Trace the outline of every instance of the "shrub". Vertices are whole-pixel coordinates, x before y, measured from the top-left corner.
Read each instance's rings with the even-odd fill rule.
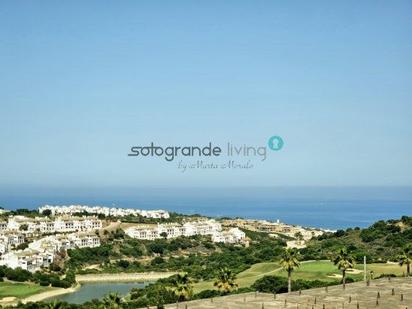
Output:
[[[212,298],[213,297],[221,296],[221,292],[220,292],[217,290],[204,290],[194,295],[194,299]]]
[[[286,278],[277,276],[265,276],[262,278],[257,280],[252,286],[254,289],[260,292],[272,293],[277,292],[275,293],[280,293],[287,292],[287,289],[288,283]]]

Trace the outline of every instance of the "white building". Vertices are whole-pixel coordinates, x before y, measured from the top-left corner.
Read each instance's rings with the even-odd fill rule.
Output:
[[[94,247],[100,246],[100,239],[97,235],[93,234],[83,233],[72,233],[70,234],[61,234],[48,236],[37,240],[29,244],[29,248],[39,251],[46,251],[50,252],[55,253],[61,250],[65,250],[77,248]]]
[[[49,252],[42,252],[30,249],[24,249],[26,250],[13,251],[6,253],[0,257],[0,265],[4,265],[14,269],[19,267],[30,272],[34,272],[38,270],[43,267],[48,267],[53,261],[53,254]]]
[[[129,236],[133,238],[148,240],[152,240],[160,238],[164,235],[168,238],[175,238],[181,236],[208,235],[212,235],[217,232],[221,231],[221,224],[213,220],[198,220],[200,221],[187,222],[182,225],[177,223],[151,224],[142,224],[136,225],[125,230],[125,233]]]
[[[36,233],[36,232],[44,234],[49,233],[59,233],[81,231],[92,231],[97,230],[102,228],[102,220],[101,220],[94,216],[86,217],[72,217],[64,216],[58,217],[53,220],[46,218],[37,217],[35,218],[30,218],[22,216],[10,216],[8,220],[6,230],[9,231],[15,232],[19,231],[30,233]],[[24,226],[28,227],[23,230],[22,229],[23,225]]]
[[[3,232],[0,236],[0,253],[3,254],[14,248],[19,245],[25,242],[25,235],[21,233],[16,231],[17,232]]]
[[[230,230],[224,231],[219,232],[212,235],[212,241],[215,242],[229,243],[230,244],[237,243],[245,241],[246,236],[244,232],[237,228],[231,228]]]
[[[138,226],[132,227],[125,230],[125,233],[132,238],[140,239],[145,240],[152,240],[156,239],[161,238],[158,225],[140,225]]]
[[[80,205],[58,206],[44,205],[38,209],[40,214],[46,210],[50,210],[53,215],[72,215],[78,213],[102,214],[106,216],[122,217],[130,215],[147,217],[148,218],[169,218],[170,216],[168,212],[164,210],[146,210],[119,208],[112,207],[94,206]]]
[[[21,226],[23,225],[27,225],[28,226],[32,224],[33,224],[34,220],[35,219],[19,215],[17,216],[9,216],[6,229],[10,231],[19,231]]]
[[[90,231],[97,230],[102,228],[102,221],[94,217],[82,217],[78,218],[74,217],[58,217],[54,222],[54,228],[55,232],[63,232],[86,231]]]
[[[6,221],[0,221],[0,232],[3,231],[7,230],[8,224],[8,222]]]
[[[48,236],[32,242],[27,249],[23,250],[4,252],[0,258],[0,265],[4,265],[14,269],[18,267],[33,272],[49,266],[53,262],[55,253],[61,250],[65,250],[77,248],[94,247],[100,246],[100,239],[97,235],[84,233],[72,233],[70,234],[61,234]],[[0,249],[1,251],[3,242],[0,242]],[[0,238],[1,241],[4,238]]]

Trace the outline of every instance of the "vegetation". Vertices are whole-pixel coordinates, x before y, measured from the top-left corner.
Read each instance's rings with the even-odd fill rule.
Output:
[[[338,254],[333,261],[334,263],[342,273],[342,280],[343,288],[347,287],[346,286],[346,273],[348,269],[354,268],[355,263],[353,257],[344,249],[340,249],[338,253]]]
[[[226,267],[219,269],[216,279],[215,283],[214,281],[214,286],[218,288],[218,290],[222,292],[223,294],[227,294],[231,292],[232,290],[237,289],[238,285],[235,281],[236,277],[236,276],[231,270]]]
[[[412,260],[412,250],[411,246],[408,246],[407,248],[406,246],[402,254],[398,256],[399,265],[402,267],[404,265],[406,265],[407,270],[406,273],[407,276],[410,276],[410,267]]]
[[[55,265],[47,272],[33,274],[19,269],[13,270],[0,266],[0,277],[16,281],[39,283],[30,285],[40,288],[51,286],[69,286],[74,283],[74,273],[172,271],[180,273],[169,278],[161,279],[141,289],[134,289],[127,298],[123,299],[117,295],[110,295],[99,301],[95,300],[82,305],[68,305],[60,302],[49,304],[55,308],[80,308],[84,309],[107,308],[135,308],[155,305],[161,308],[165,304],[186,300],[203,298],[255,290],[265,292],[276,293],[337,284],[341,281],[344,287],[347,282],[363,279],[362,265],[355,266],[356,261],[361,262],[367,256],[369,271],[373,271],[376,277],[399,275],[406,269],[406,274],[410,274],[412,248],[404,246],[412,242],[412,217],[403,217],[399,220],[379,221],[365,229],[355,228],[328,233],[310,241],[306,249],[284,249],[288,238],[281,235],[275,238],[264,233],[245,231],[251,246],[213,244],[209,236],[180,237],[173,239],[162,238],[154,241],[146,241],[131,239],[120,229],[102,233],[102,246],[95,248],[88,248],[69,250],[65,265]],[[31,307],[22,304],[20,308],[49,308],[45,303],[31,304]],[[150,223],[151,219],[132,217],[129,222],[141,222]],[[387,260],[396,261],[397,264],[385,264]],[[176,215],[175,221],[183,218]],[[295,238],[302,238],[298,233]]]
[[[49,290],[49,288],[34,284],[26,283],[1,282],[0,283],[0,298],[7,297],[15,297],[19,299],[21,299],[35,294]]]
[[[280,264],[285,271],[287,272],[288,276],[288,293],[290,293],[292,288],[291,287],[291,275],[293,271],[294,270],[300,266],[300,263],[298,259],[298,254],[297,250],[289,248],[286,248],[284,252],[280,261]]]
[[[193,294],[193,289],[192,282],[187,273],[181,273],[174,276],[174,277],[171,282],[171,286],[173,291],[177,297],[178,301],[183,301],[189,299]]]
[[[102,301],[103,305],[103,308],[111,309],[115,309],[122,308],[123,299],[116,293],[110,293],[104,297]]]
[[[284,293],[289,291],[289,281],[285,277],[277,276],[264,276],[264,277],[256,281],[252,286],[253,289],[260,292],[271,293]],[[299,279],[291,282],[291,290],[293,291],[314,288],[322,287],[332,285],[339,283],[335,281],[307,280]]]
[[[236,274],[245,270],[254,264],[279,259],[285,242],[281,240],[272,238],[263,233],[255,233],[249,247],[220,244],[214,244],[208,236],[179,237],[174,239],[157,239],[153,241],[143,241],[130,238],[120,231],[114,231],[107,234],[103,240],[102,246],[95,248],[86,248],[69,250],[68,254],[70,258],[66,266],[75,269],[81,274],[101,272],[105,273],[128,272],[161,271],[187,272],[193,280],[210,280],[216,277],[217,273],[220,268],[226,267]],[[98,269],[87,269],[87,265],[98,265]]]
[[[363,262],[363,257],[366,256],[368,263],[392,261],[398,261],[399,255],[403,254],[403,248],[408,244],[412,243],[412,217],[404,216],[399,220],[378,221],[369,227],[364,229],[356,228],[351,228],[344,230],[339,230],[334,233],[328,233],[311,240],[308,244],[307,248],[300,250],[303,260],[330,260],[334,258],[336,252],[341,248],[346,248],[357,262]]]
[[[75,283],[75,276],[74,272],[69,270],[63,278],[58,274],[53,273],[39,272],[32,273],[26,270],[20,268],[12,269],[5,266],[0,266],[0,278],[2,279],[7,278],[8,280],[20,282],[30,282],[37,283],[41,286],[45,286],[60,287],[67,288],[71,286]]]

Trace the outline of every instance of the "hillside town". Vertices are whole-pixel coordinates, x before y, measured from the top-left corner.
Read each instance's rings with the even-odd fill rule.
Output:
[[[7,215],[4,211],[0,223],[0,264],[13,268],[20,268],[33,272],[50,266],[59,252],[77,248],[97,247],[101,245],[100,232],[114,222],[121,223],[124,216],[140,216],[145,218],[160,219],[171,218],[166,210],[146,210],[77,205],[63,206],[54,206],[46,205],[38,208],[39,216]],[[323,230],[290,225],[279,222],[241,219],[219,221],[214,219],[198,217],[194,218],[188,218],[181,222],[132,223],[123,228],[126,235],[134,239],[150,241],[163,238],[168,239],[184,236],[189,237],[198,235],[209,236],[212,242],[217,243],[249,245],[249,240],[243,230],[247,230],[268,233],[276,237],[283,235],[291,238],[287,243],[288,247],[295,247],[300,248],[305,246],[305,242],[325,232]]]
[[[267,233],[274,237],[278,237],[281,235],[291,238],[291,240],[287,241],[287,247],[294,248],[303,248],[306,246],[306,242],[314,237],[318,237],[326,232],[334,232],[330,230],[321,229],[317,228],[303,227],[298,225],[292,225],[283,223],[278,220],[275,222],[264,220],[240,219],[226,219],[228,220],[223,220],[222,225],[228,227],[234,227],[252,231]]]
[[[9,216],[6,221],[0,221],[0,265],[4,265],[14,269],[18,267],[33,272],[45,267],[49,267],[54,260],[55,254],[61,250],[65,250],[77,248],[92,247],[100,246],[100,238],[94,233],[103,227],[103,221],[94,216],[73,217],[71,216],[60,216],[51,218],[45,217],[37,217],[33,218],[19,215],[14,216]]]
[[[183,224],[174,223],[156,224],[151,225],[143,224],[128,228],[125,232],[129,236],[133,238],[147,240],[152,240],[162,238],[174,238],[182,236],[188,237],[198,235],[210,235],[213,242],[231,243],[229,244],[238,243],[247,244],[245,233],[237,228],[233,228],[223,231],[220,223],[214,220],[197,220],[199,221],[186,222]]]
[[[51,215],[72,215],[80,213],[99,214],[106,216],[118,217],[133,216],[141,216],[147,218],[151,218],[158,219],[162,218],[167,219],[170,217],[169,212],[162,210],[145,210],[126,208],[107,207],[101,206],[74,205],[53,206],[49,205],[45,205],[39,208],[39,213],[42,213],[47,210],[51,211]]]

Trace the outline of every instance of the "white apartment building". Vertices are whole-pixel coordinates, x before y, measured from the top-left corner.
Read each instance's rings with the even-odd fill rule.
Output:
[[[241,242],[245,241],[246,236],[244,232],[237,228],[231,228],[230,230],[224,231],[219,232],[212,235],[212,241],[215,242],[219,242],[232,244]]]
[[[21,233],[17,232],[11,232],[13,233],[7,232],[3,232],[0,236],[0,253],[3,254],[7,252],[13,248],[25,242],[25,235]]]
[[[38,270],[43,267],[48,267],[53,261],[54,254],[47,252],[42,252],[31,249],[24,249],[26,250],[13,251],[6,253],[0,257],[0,265],[4,265],[14,269],[19,267],[30,272],[34,272]]]
[[[94,217],[83,217],[79,218],[71,217],[58,217],[54,222],[54,228],[56,232],[63,232],[86,231],[90,231],[97,230],[102,228],[102,221]]]
[[[27,225],[27,232],[30,233],[40,232],[41,233],[62,233],[66,232],[87,231],[91,231],[101,229],[103,224],[101,220],[94,216],[88,217],[73,217],[63,216],[55,218],[55,220],[51,220],[47,218],[42,218],[38,217],[34,218],[35,219],[22,216],[11,216],[8,220],[6,230],[15,232],[20,230],[23,225]]]
[[[10,231],[16,231],[20,230],[20,227],[25,224],[29,226],[34,223],[34,219],[32,218],[27,217],[18,215],[19,216],[9,216],[6,229]]]
[[[132,215],[137,216],[137,215],[149,218],[169,218],[170,216],[168,212],[164,210],[144,210],[125,208],[106,207],[100,206],[74,205],[53,206],[49,205],[44,205],[38,209],[40,214],[41,213],[46,210],[50,210],[53,215],[72,215],[76,213],[82,213],[84,212],[96,214],[102,214],[106,216],[124,217],[125,216]]]
[[[165,232],[167,238],[175,238],[181,236],[207,235],[211,235],[220,231],[221,231],[221,224],[213,220],[199,220],[201,221],[187,222],[182,225],[177,223],[153,224],[140,224],[129,228],[124,231],[129,236],[133,238],[147,240],[152,240],[162,238]]]
[[[84,233],[74,233],[70,234],[63,234],[48,236],[35,241],[29,244],[29,248],[23,250],[4,252],[0,258],[0,265],[4,265],[14,269],[15,268],[20,267],[31,272],[35,272],[41,268],[50,266],[49,265],[53,262],[55,253],[61,250],[66,250],[75,248],[96,247],[100,246],[100,239],[97,235]],[[1,251],[3,242],[0,242],[0,249]]]
[[[100,239],[97,235],[93,234],[83,233],[73,233],[69,234],[63,234],[48,236],[35,241],[29,244],[29,248],[39,251],[44,251],[55,253],[61,250],[65,250],[77,248],[96,247],[100,246]]]
[[[141,225],[129,228],[125,230],[125,233],[132,238],[140,239],[145,240],[152,240],[156,239],[161,238],[159,229],[158,225],[157,225],[151,224],[153,225]]]
[[[91,234],[83,234],[79,233],[77,234],[69,234],[68,237],[69,242],[70,240],[70,245],[74,245],[73,246],[72,248],[76,248],[95,247],[99,247],[101,243],[100,239],[97,235]]]
[[[6,221],[0,221],[0,232],[3,231],[7,230],[8,222]]]

